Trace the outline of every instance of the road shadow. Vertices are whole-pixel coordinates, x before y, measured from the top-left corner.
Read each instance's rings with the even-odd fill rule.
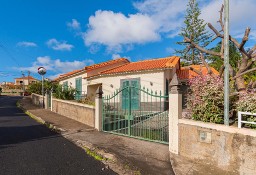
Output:
[[[25,142],[36,141],[40,140],[51,139],[59,137],[61,137],[61,135],[55,132],[50,130],[44,126],[39,124],[40,125],[21,126],[9,126],[2,127],[0,124],[0,149],[6,148],[12,146],[16,145],[14,144],[19,144]]]

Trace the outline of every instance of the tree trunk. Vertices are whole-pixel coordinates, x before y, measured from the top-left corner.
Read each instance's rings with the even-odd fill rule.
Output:
[[[238,92],[242,92],[246,91],[246,86],[244,82],[245,82],[244,78],[242,76],[237,78],[236,79],[236,87]]]

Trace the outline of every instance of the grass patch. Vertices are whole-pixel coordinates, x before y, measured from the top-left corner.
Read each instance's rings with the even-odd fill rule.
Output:
[[[86,153],[95,159],[99,161],[106,161],[109,159],[107,159],[102,156],[98,154],[94,151],[93,151],[88,148],[84,147],[84,148],[86,151]]]

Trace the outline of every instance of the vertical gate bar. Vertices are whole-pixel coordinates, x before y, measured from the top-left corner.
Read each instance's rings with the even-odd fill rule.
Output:
[[[102,130],[105,131],[105,126],[104,128],[105,124],[104,119],[105,118],[105,114],[104,111],[105,113],[104,108],[104,97],[102,97]]]
[[[154,139],[155,140],[159,140],[157,138],[159,134],[158,133],[158,128],[160,127],[156,126],[156,121],[158,126],[159,124],[159,115],[158,117],[157,115],[156,120],[154,120],[154,126],[153,124],[154,130],[154,137],[153,135]],[[159,111],[158,106],[158,101],[157,90],[155,93],[155,100],[156,106],[155,111],[158,112]]]
[[[110,107],[111,109],[110,100],[110,95],[108,95],[108,111],[109,117],[108,126],[108,130],[111,131],[111,125],[110,127],[111,121],[111,114]]]
[[[162,120],[161,116],[162,110],[162,101],[161,96],[162,94],[160,89],[160,97],[159,95],[160,103],[160,118],[159,116],[160,120],[161,120]],[[159,140],[163,141],[162,140],[162,133],[163,135],[162,131],[163,132],[160,125],[160,127],[159,127],[158,125],[158,128],[161,128],[159,129],[160,133]],[[162,121],[160,121],[160,122],[161,122]]]
[[[121,103],[121,99],[117,97],[119,100],[117,111],[118,115],[118,128],[119,134],[121,130],[120,126],[120,122],[121,118],[120,120],[121,115],[119,109],[120,106],[119,106]],[[118,94],[118,89],[117,92]],[[120,91],[119,90],[119,92],[120,92]]]
[[[116,109],[115,111],[116,107],[116,101],[115,97],[116,99],[116,94],[114,90],[114,100],[113,98],[114,102],[114,113],[113,111],[114,115],[114,127],[113,125],[114,129],[115,131],[116,129],[115,133],[116,131],[117,133],[116,127]]]
[[[131,86],[129,86],[129,99],[128,97],[129,101],[128,99],[129,104],[127,105],[129,105],[128,116],[128,135],[131,136],[131,117],[130,119],[131,115]]]

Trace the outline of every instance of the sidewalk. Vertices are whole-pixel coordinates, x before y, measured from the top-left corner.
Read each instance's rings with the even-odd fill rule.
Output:
[[[83,147],[89,148],[91,150],[96,152],[104,157],[108,158],[113,161],[106,161],[105,164],[115,171],[120,174],[129,174],[162,175],[170,175],[174,174],[171,166],[168,145],[166,145],[150,142],[140,140],[127,137],[124,137],[102,132],[99,132],[88,126],[65,117],[55,113],[48,110],[42,109],[32,104],[30,97],[24,97],[20,102],[21,107],[25,110],[34,115],[37,120],[51,124],[60,130],[62,135],[69,140]]]

